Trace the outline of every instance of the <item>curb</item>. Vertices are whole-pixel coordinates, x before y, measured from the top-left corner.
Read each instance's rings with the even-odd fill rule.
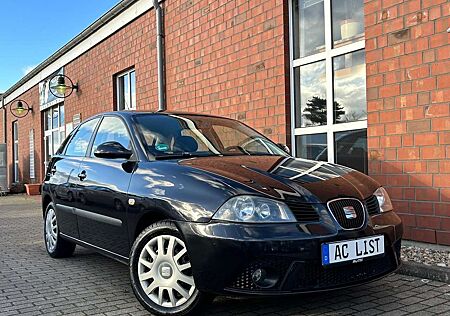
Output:
[[[410,261],[403,261],[401,266],[397,272],[398,273],[406,275],[411,276],[442,282],[450,284],[450,268],[446,267],[432,266]]]

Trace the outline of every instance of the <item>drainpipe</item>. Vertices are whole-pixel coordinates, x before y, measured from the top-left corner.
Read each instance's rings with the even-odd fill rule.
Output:
[[[0,94],[1,103],[1,107],[3,110],[3,118],[2,122],[3,126],[3,143],[7,146],[7,112],[5,104],[5,94]],[[8,153],[7,147],[6,148],[5,159],[4,163],[6,167],[6,174],[5,172],[6,180],[6,187],[4,188],[1,187],[1,182],[0,185],[0,194],[3,190],[3,194],[6,190],[7,193],[9,190],[9,180],[8,176],[9,171],[7,170],[9,169],[7,166],[8,157],[7,153]]]
[[[7,118],[7,114],[4,97],[3,95],[0,95],[1,101],[1,106],[3,110],[3,138],[5,145],[7,141],[7,121],[6,123]]]
[[[153,0],[154,10],[155,8],[156,24],[156,41],[157,57],[158,79],[158,111],[162,111],[166,110],[165,87],[164,49],[164,45],[163,16],[163,10],[160,5],[159,0]]]

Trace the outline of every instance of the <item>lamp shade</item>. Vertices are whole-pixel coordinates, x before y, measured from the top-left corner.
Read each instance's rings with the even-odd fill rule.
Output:
[[[71,95],[73,91],[74,90],[78,90],[78,86],[73,84],[72,80],[68,77],[62,74],[58,74],[49,81],[54,83],[50,85],[50,92],[56,97],[61,98],[65,98]]]
[[[20,118],[24,117],[32,110],[30,106],[24,101],[22,100],[18,100],[17,102],[13,103],[10,107],[10,111],[14,117]]]

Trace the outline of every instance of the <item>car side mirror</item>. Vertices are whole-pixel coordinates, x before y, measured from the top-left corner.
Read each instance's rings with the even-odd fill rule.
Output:
[[[119,143],[114,141],[110,141],[101,144],[97,147],[93,155],[99,158],[116,159],[122,158],[123,159],[129,159],[132,155],[133,154],[131,150],[129,150],[124,147]]]
[[[287,153],[289,154],[291,153],[289,147],[287,145],[280,143],[278,143],[277,146]]]

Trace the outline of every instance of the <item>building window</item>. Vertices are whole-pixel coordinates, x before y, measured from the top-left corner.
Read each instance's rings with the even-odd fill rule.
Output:
[[[14,121],[13,124],[12,128],[13,148],[13,182],[19,182],[19,138],[18,121]]]
[[[299,157],[342,164],[367,173],[367,115],[366,90],[365,50],[363,0],[290,0],[291,69],[293,134],[295,156]]]
[[[120,110],[136,110],[136,84],[135,71],[136,70],[132,69],[128,71],[117,75],[116,80],[116,87],[117,109]]]
[[[53,155],[56,153],[60,145],[64,140],[66,135],[65,126],[65,117],[64,104],[60,103],[59,105],[56,105],[47,109],[43,112],[44,118],[44,139],[45,153],[44,162],[46,168],[48,163]]]

